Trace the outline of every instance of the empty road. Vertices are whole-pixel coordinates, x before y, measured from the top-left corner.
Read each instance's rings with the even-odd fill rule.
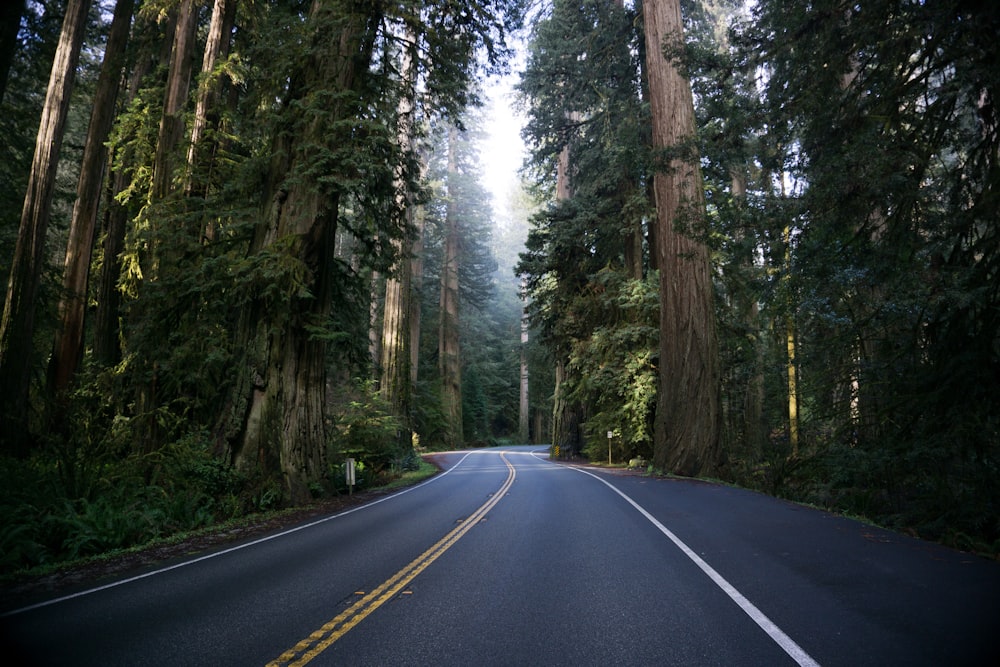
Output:
[[[747,665],[1000,665],[1000,564],[752,492],[697,481],[656,479],[555,464],[536,446],[442,454],[444,472],[419,486],[322,520],[27,607],[5,611],[2,619],[4,664],[51,665]]]

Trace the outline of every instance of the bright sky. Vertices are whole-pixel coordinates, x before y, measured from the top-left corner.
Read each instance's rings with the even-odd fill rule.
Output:
[[[510,216],[509,205],[510,195],[518,181],[517,171],[523,163],[525,150],[520,134],[525,119],[515,108],[513,89],[519,75],[514,73],[502,78],[492,78],[487,84],[487,137],[480,146],[484,184],[493,196],[493,209],[498,220],[502,225]]]

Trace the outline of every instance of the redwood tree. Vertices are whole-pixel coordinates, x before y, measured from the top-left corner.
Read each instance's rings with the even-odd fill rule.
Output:
[[[677,65],[664,55],[664,46],[683,42],[683,31],[679,0],[644,0],[646,57],[654,149],[661,149],[663,162],[654,175],[657,234],[656,252],[660,274],[660,336],[659,381],[654,441],[654,465],[675,473],[690,476],[711,474],[719,465],[720,375],[713,298],[712,276],[705,236],[703,187],[697,152],[685,144],[695,133],[693,99],[690,84]]]
[[[71,94],[88,15],[89,0],[69,0],[50,76],[26,192],[0,329],[0,437],[6,447],[23,452],[26,445],[27,406],[32,366],[36,299],[45,260],[45,246],[59,155],[68,114]]]
[[[82,354],[87,289],[98,211],[108,154],[106,144],[112,125],[135,0],[119,0],[116,5],[90,120],[66,250],[63,285],[64,293],[59,306],[60,328],[57,332],[53,355],[50,364],[50,383],[56,394],[67,388],[79,362]]]
[[[442,407],[446,424],[445,440],[448,447],[459,447],[463,440],[460,339],[459,334],[459,279],[460,249],[457,198],[457,183],[458,175],[457,156],[458,130],[452,126],[448,135],[448,170],[449,198],[445,219],[446,232],[440,282],[439,365],[441,384]]]

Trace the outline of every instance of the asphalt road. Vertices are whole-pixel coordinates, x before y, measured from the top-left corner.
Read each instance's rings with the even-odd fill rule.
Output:
[[[65,597],[5,613],[0,658],[5,665],[613,665],[1000,665],[1000,564],[747,491],[694,481],[658,480],[557,465],[526,447],[447,454],[445,472],[421,485],[336,516]]]

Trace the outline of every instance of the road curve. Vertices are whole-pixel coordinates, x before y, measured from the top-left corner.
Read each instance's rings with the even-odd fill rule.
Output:
[[[999,665],[1000,564],[751,492],[702,482],[617,475],[552,463],[535,447],[450,453],[441,457],[446,472],[423,484],[339,515],[27,608],[8,611],[1,617],[4,664],[69,665],[836,665]]]

